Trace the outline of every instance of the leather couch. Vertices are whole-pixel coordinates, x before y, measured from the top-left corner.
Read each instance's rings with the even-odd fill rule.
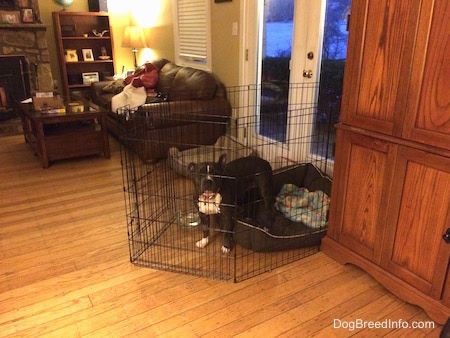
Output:
[[[111,111],[111,98],[117,94],[104,90],[107,86],[111,87],[112,81],[104,81],[96,82],[91,85],[91,100],[98,105],[108,110],[107,117],[108,130],[131,150],[139,155],[144,162],[150,162],[167,157],[169,148],[174,147],[182,150],[203,145],[212,145],[221,136],[225,134],[228,121],[231,114],[231,106],[227,98],[225,86],[212,74],[201,70],[179,66],[165,59],[160,59],[152,62],[158,72],[157,83],[148,96],[145,104],[136,108],[123,107],[117,111]]]

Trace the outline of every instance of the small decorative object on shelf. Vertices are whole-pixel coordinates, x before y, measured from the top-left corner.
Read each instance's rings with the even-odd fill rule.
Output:
[[[73,3],[73,0],[52,0],[57,4],[63,6],[63,10],[64,10]]]
[[[63,24],[60,26],[61,32],[61,36],[64,37],[74,37],[76,34],[76,25],[74,24]]]
[[[92,32],[94,35],[94,36],[98,37],[102,37],[107,36],[107,33],[109,33],[109,30],[104,30],[101,32],[97,32],[97,30],[95,29],[93,29]]]
[[[107,60],[111,58],[109,57],[111,56],[107,55],[107,51],[105,47],[101,47],[101,52],[100,50],[101,55],[99,57],[100,60]]]

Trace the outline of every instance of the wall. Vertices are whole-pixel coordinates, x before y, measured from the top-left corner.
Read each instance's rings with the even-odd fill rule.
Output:
[[[61,10],[63,8],[52,1],[48,0],[39,0],[40,14],[43,25],[44,23],[47,27],[47,33],[46,31],[48,50],[49,50],[51,70],[53,75],[53,78],[58,81],[58,84],[61,84],[61,78],[58,61],[56,42],[54,37],[54,33],[52,17],[52,12]],[[66,9],[75,12],[83,12],[88,10],[87,0],[83,1],[84,0],[75,0],[71,6]]]
[[[122,66],[126,70],[133,68],[133,56],[130,49],[121,47],[121,43],[124,29],[128,24],[139,23],[145,30],[147,43],[150,48],[138,51],[138,64],[160,57],[175,60],[175,54],[173,40],[173,12],[172,0],[154,0],[150,1],[134,0],[108,0],[108,10],[114,38],[115,60],[116,73],[121,72]],[[239,77],[238,71],[239,67],[239,36],[232,36],[232,23],[237,21],[239,27],[239,12],[241,0],[235,0],[223,3],[215,3],[211,0],[212,51],[212,71],[228,86],[237,85]],[[54,78],[60,82],[60,76],[51,12],[61,10],[60,6],[49,0],[40,0],[40,9],[42,21],[47,27],[47,38],[50,57],[51,68]],[[72,11],[88,11],[88,0],[77,0],[65,10]]]
[[[174,59],[173,33],[172,14],[172,0],[157,0],[145,2],[141,0],[108,0],[108,9],[112,31],[114,37],[115,59],[115,65],[116,73],[121,71],[122,67],[126,70],[133,69],[133,56],[130,49],[121,47],[123,33],[125,26],[139,22],[145,29],[147,44],[152,47],[144,50],[140,50],[138,54],[138,64],[155,58],[162,57],[172,60]],[[56,43],[55,44],[52,16],[52,12],[61,10],[61,6],[57,5],[52,1],[46,0],[40,0],[41,21],[47,26],[47,37],[51,68],[54,78],[61,84],[61,77],[58,63]],[[88,0],[77,0],[65,10],[76,12],[83,12],[88,11]]]
[[[212,47],[212,70],[226,86],[234,86],[239,85],[239,55],[240,41],[239,37],[240,31],[240,10],[241,0],[234,0],[230,2],[219,3],[215,3],[211,0],[211,25]],[[232,27],[234,21],[238,26],[238,35],[232,35]]]
[[[116,69],[120,70],[123,66],[127,69],[132,69],[134,64],[132,53],[130,49],[120,47],[124,30],[126,25],[139,25],[144,28],[148,48],[143,49],[138,51],[137,60],[139,64],[159,58],[165,58],[169,60],[174,60],[173,28],[172,7],[172,0],[155,0],[151,1],[133,0],[108,0],[108,10],[114,30],[114,35],[116,58],[120,64],[116,64]]]
[[[212,64],[212,70],[226,86],[233,86],[239,84],[239,46],[240,10],[241,0],[233,0],[229,2],[215,3],[214,0],[210,0],[211,8]],[[132,21],[139,23],[142,27],[146,27],[147,39],[148,44],[151,48],[140,52],[140,61],[151,60],[157,57],[163,57],[171,60],[175,59],[173,27],[173,0],[155,0],[151,1],[133,0],[127,0],[130,4]],[[123,0],[108,0],[108,9],[111,14],[115,12],[114,8],[110,8],[112,4],[119,2],[123,3]],[[232,35],[232,22],[238,23],[238,35]],[[132,65],[131,58],[128,65]],[[116,34],[114,39],[117,40]]]

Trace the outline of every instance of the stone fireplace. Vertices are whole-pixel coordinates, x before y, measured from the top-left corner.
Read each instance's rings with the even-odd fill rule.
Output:
[[[27,70],[29,75],[27,80],[30,81],[30,87],[31,91],[35,90],[44,91],[49,91],[53,90],[53,78],[50,65],[50,61],[46,38],[46,26],[41,23],[38,0],[14,0],[14,4],[9,8],[0,8],[2,12],[9,11],[17,13],[22,7],[32,8],[34,16],[33,23],[28,23],[16,22],[10,23],[0,22],[0,55],[11,56],[15,55],[24,56]],[[0,64],[0,68],[5,67]]]

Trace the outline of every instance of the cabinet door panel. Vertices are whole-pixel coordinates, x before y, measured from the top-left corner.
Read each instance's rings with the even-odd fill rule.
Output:
[[[376,1],[354,1],[352,7],[349,42],[349,52],[346,64],[344,83],[344,91],[341,122],[386,134],[400,136],[404,113],[410,67],[414,48],[413,44],[419,8],[419,1],[400,1],[378,0]]]
[[[390,204],[386,245],[388,269],[394,274],[413,285],[423,292],[438,299],[440,297],[449,258],[450,246],[443,241],[442,236],[448,226],[450,219],[449,201],[450,197],[450,159],[410,148],[400,147],[397,162],[397,170],[394,176],[394,182],[400,182],[393,186],[391,198],[401,202],[397,205]]]
[[[450,149],[450,28],[450,2],[446,0],[436,0],[434,2],[425,0],[422,12],[418,34],[416,52],[414,59],[410,88],[410,94],[408,98],[404,137],[419,142],[437,146],[446,149]]]
[[[330,222],[337,223],[338,230],[335,234],[339,242],[371,260],[378,261],[383,236],[382,231],[386,216],[387,200],[386,196],[390,181],[390,172],[392,165],[392,144],[354,133],[346,132],[337,134],[340,139],[337,144],[342,149],[337,149],[336,155],[341,154],[343,160],[346,164],[339,172],[335,172],[333,184],[337,184],[343,194],[333,195],[333,203],[330,215]],[[336,157],[336,161],[342,160]]]

